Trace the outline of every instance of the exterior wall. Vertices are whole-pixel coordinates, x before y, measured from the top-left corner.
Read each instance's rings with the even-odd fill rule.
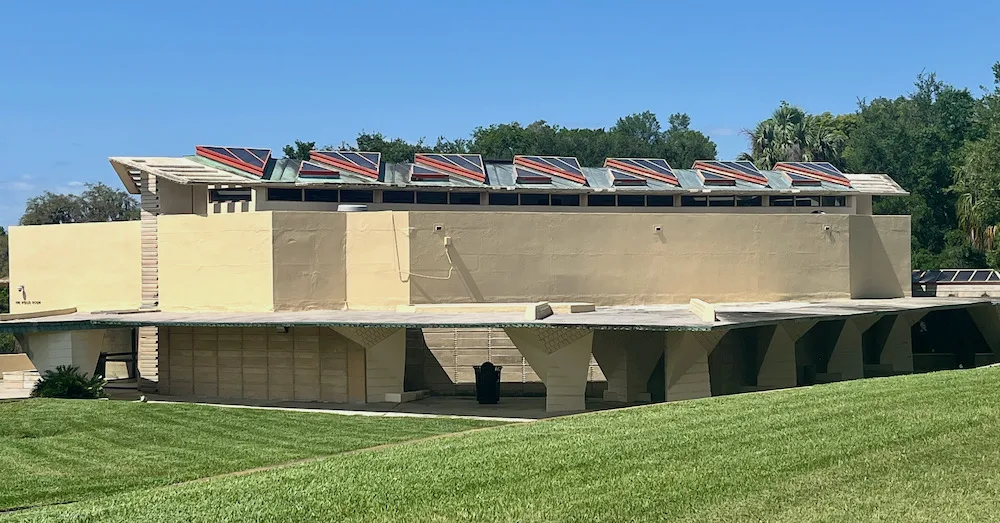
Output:
[[[851,282],[849,246],[850,216],[832,215],[582,214],[427,212],[409,214],[411,272],[438,278],[410,277],[412,303],[451,302],[588,301],[603,305],[678,303],[696,297],[712,301],[734,301],[850,298]],[[908,250],[898,256],[908,259]],[[446,252],[445,236],[451,243]],[[447,279],[451,265],[456,268]]]
[[[28,356],[38,371],[42,373],[48,370],[54,370],[57,366],[64,365],[77,366],[81,372],[92,374],[96,366],[99,354],[104,344],[104,330],[84,330],[80,331],[61,331],[30,333],[25,336],[27,342],[23,345]]]
[[[318,213],[282,212],[273,214],[273,297],[275,310],[329,310],[343,309],[347,303],[346,240],[346,213]]]
[[[856,299],[902,297],[911,295],[910,235],[910,216],[850,216],[850,297]]]
[[[160,206],[159,210],[160,214],[190,214],[195,213],[195,185],[182,185],[166,180],[158,178],[156,184],[157,193],[159,200]]]
[[[9,232],[10,304],[12,314],[75,307],[81,311],[135,309],[139,307],[141,296],[141,283],[140,227],[138,221],[125,222],[93,223],[11,227]]]
[[[501,394],[514,396],[527,395],[543,395],[546,390],[542,381],[511,341],[503,329],[487,328],[466,329],[428,328],[424,329],[408,329],[406,344],[406,377],[405,390],[430,390],[433,394],[450,395],[471,395],[475,393],[475,376],[473,366],[488,361],[503,368],[501,372]],[[596,360],[592,358],[588,373],[588,396],[600,396],[606,386],[606,380]]]
[[[347,238],[346,243],[346,272],[348,276],[346,284],[347,307],[353,309],[393,309],[397,306],[411,303],[411,282],[415,276],[410,273],[410,248],[413,232],[409,227],[410,214],[395,212],[372,213],[368,212],[346,213]],[[447,265],[443,270],[436,273],[432,277],[443,277],[449,273]]]
[[[270,213],[215,214],[205,217],[194,215],[167,215],[158,217],[159,256],[159,309],[178,311],[190,310],[207,311],[269,311],[274,309],[272,218]]]
[[[327,328],[295,327],[284,333],[264,328],[192,328],[172,327],[166,329],[160,345],[161,357],[168,361],[168,372],[160,375],[160,392],[171,395],[237,399],[283,401],[364,402],[364,370],[348,364],[350,360],[364,359],[364,349]]]

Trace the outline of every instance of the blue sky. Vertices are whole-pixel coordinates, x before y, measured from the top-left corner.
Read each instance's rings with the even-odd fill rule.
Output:
[[[917,74],[926,70],[955,85],[977,89],[992,80],[990,67],[999,57],[994,24],[1000,9],[994,2],[974,7],[936,2],[628,2],[531,2],[100,2],[101,7],[82,7],[75,2],[9,2],[4,5],[5,28],[0,34],[0,147],[0,225],[16,223],[26,199],[43,191],[79,191],[85,182],[119,183],[106,157],[191,154],[196,143],[279,148],[297,138],[331,144],[352,140],[362,129],[409,139],[466,136],[476,126],[500,122],[545,120],[565,126],[608,127],[620,116],[649,109],[665,124],[669,113],[684,112],[718,144],[720,158],[731,158],[746,148],[739,132],[767,116],[784,99],[813,112],[853,112],[859,98],[893,97],[910,90]]]

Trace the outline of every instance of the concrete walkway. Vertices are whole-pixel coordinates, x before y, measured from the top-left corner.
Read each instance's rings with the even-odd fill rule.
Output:
[[[439,417],[473,419],[506,422],[523,422],[565,415],[560,413],[546,413],[544,397],[502,397],[499,404],[491,405],[480,405],[474,397],[450,396],[433,396],[406,403],[383,403],[349,404],[291,401],[231,400],[212,398],[146,394],[147,400],[152,403],[187,403],[236,408],[252,408],[307,412],[319,412],[346,415],[397,417]],[[587,412],[623,407],[623,404],[609,403],[594,399],[587,399]],[[137,400],[140,395],[136,390],[108,391],[113,400]]]

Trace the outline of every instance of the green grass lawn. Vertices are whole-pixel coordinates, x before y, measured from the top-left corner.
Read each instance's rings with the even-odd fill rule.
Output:
[[[77,501],[120,492],[170,484],[213,475],[317,456],[324,456],[372,446],[491,425],[487,422],[449,419],[389,418],[167,404],[148,404],[132,402],[35,399],[0,403],[0,509]]]
[[[850,382],[777,392],[718,398],[597,413],[492,429],[376,449],[266,472],[132,492],[93,501],[13,514],[14,518],[83,521],[275,521],[298,520],[353,521],[547,521],[562,520],[779,521],[996,521],[1000,514],[1000,367]]]

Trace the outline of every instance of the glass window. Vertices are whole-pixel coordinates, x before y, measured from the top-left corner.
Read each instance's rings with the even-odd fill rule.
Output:
[[[553,194],[551,197],[551,206],[580,206],[580,195],[576,194]]]
[[[671,195],[646,195],[646,204],[651,207],[655,206],[659,207],[672,206],[674,205],[674,197]]]
[[[339,199],[339,191],[335,189],[304,189],[304,199],[308,202],[337,202]]]
[[[214,189],[209,192],[210,202],[228,202],[251,201],[251,191],[248,187],[247,189]]]
[[[709,207],[735,207],[735,196],[709,196]]]
[[[549,205],[549,194],[531,193],[522,193],[520,196],[520,205],[543,206]]]
[[[794,206],[795,202],[794,197],[788,196],[769,196],[769,205],[773,207],[785,207]]]
[[[588,197],[588,206],[615,206],[616,202],[614,195],[606,194],[589,194]]]
[[[454,192],[449,194],[449,203],[455,205],[479,205],[481,202],[481,198],[480,193],[460,192]]]
[[[293,201],[297,202],[302,200],[303,197],[301,189],[280,188],[267,188],[267,199],[270,201]]]
[[[416,203],[421,204],[447,204],[448,200],[448,193],[441,191],[420,191],[416,193]]]
[[[821,202],[822,206],[827,207],[846,207],[846,196],[821,196]]]
[[[518,205],[518,195],[515,193],[489,193],[489,205]]]
[[[748,196],[743,195],[739,196],[736,196],[736,205],[739,207],[758,207],[762,206],[762,196],[758,195],[752,195]]]
[[[640,207],[645,206],[645,195],[633,195],[619,194],[617,197],[618,202],[618,206],[625,207]]]
[[[374,199],[372,190],[345,190],[340,190],[340,201],[348,203],[372,203]]]
[[[681,206],[688,207],[705,207],[708,205],[708,201],[707,196],[697,196],[681,195]]]
[[[403,204],[410,203],[414,203],[415,199],[415,193],[412,191],[406,191],[388,190],[382,192],[382,199],[383,203],[398,203]]]
[[[816,196],[796,196],[795,199],[795,207],[816,207],[820,206],[820,197]]]

